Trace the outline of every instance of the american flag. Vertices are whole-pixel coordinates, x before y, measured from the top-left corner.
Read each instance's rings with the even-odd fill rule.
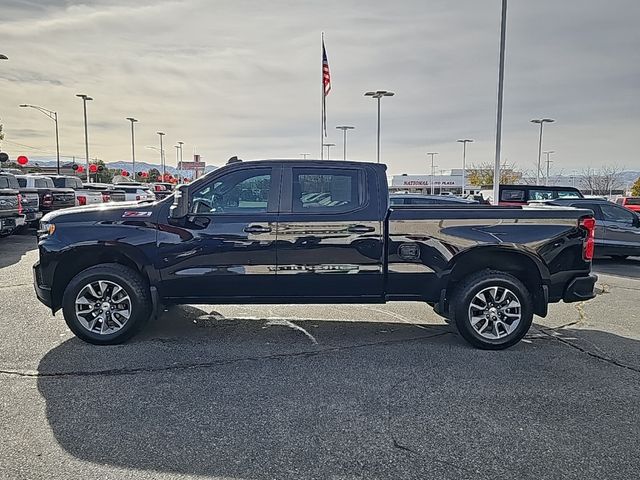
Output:
[[[329,93],[331,89],[331,82],[330,73],[325,46],[323,41],[322,45],[323,53],[322,63],[324,95],[326,97]]]
[[[329,93],[331,89],[331,82],[330,73],[324,41],[324,38],[322,41],[322,83],[323,87],[322,108],[322,116],[324,137],[327,137],[326,128],[326,97]]]

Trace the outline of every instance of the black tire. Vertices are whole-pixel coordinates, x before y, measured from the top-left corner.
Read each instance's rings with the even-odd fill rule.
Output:
[[[474,347],[490,350],[498,350],[507,348],[516,344],[523,338],[530,328],[533,318],[533,308],[532,295],[521,281],[512,275],[498,271],[484,270],[468,277],[456,288],[450,303],[450,312],[461,336]],[[516,297],[519,304],[520,321],[514,330],[502,337],[493,339],[482,336],[472,325],[469,312],[471,304],[477,294],[490,287],[499,287],[501,292],[506,288]]]
[[[627,259],[628,257],[628,255],[611,255],[611,257],[613,260],[622,261]]]
[[[77,274],[68,284],[63,295],[63,315],[68,326],[77,337],[89,343],[99,345],[110,345],[123,343],[137,333],[145,325],[152,313],[152,301],[148,285],[137,271],[123,265],[110,263],[97,265],[86,269]],[[76,313],[76,298],[83,288],[89,284],[100,280],[112,282],[123,288],[129,296],[131,303],[131,313],[129,318],[119,330],[110,334],[106,333],[102,334],[93,332],[83,326]]]

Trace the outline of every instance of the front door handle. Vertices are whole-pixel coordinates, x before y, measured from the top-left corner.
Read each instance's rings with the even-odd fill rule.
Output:
[[[375,231],[375,228],[370,226],[360,225],[355,225],[348,228],[348,231],[352,233],[367,233]]]
[[[268,233],[272,231],[271,227],[267,227],[260,225],[250,225],[244,228],[244,232],[249,233]]]

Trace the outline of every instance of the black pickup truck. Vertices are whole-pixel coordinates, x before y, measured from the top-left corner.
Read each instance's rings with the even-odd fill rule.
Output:
[[[54,312],[62,308],[67,325],[78,337],[95,344],[121,343],[139,330],[160,304],[285,303],[381,303],[395,300],[428,302],[441,315],[455,323],[462,336],[477,348],[502,349],[517,343],[528,331],[534,314],[546,316],[548,303],[582,301],[593,297],[596,278],[591,272],[594,220],[589,210],[566,208],[463,206],[389,206],[385,165],[356,162],[271,160],[233,163],[179,188],[173,196],[155,203],[76,208],[46,215],[39,229],[39,260],[34,266],[34,283],[38,298]]]

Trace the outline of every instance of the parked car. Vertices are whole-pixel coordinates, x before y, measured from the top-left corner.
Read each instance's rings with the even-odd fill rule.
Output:
[[[52,179],[46,176],[38,175],[18,175],[16,177],[21,188],[27,188],[34,189],[38,192],[39,198],[39,207],[41,212],[46,213],[51,211],[74,206],[75,204],[75,194],[73,190],[69,188],[56,188]]]
[[[114,188],[124,192],[126,201],[156,201],[156,196],[148,184],[135,183],[131,182],[125,183],[119,183],[114,185]]]
[[[99,204],[103,203],[103,197],[101,193],[94,190],[85,188],[80,178],[75,176],[53,175],[51,177],[56,188],[69,188],[73,190],[75,194],[75,205],[79,206]]]
[[[0,237],[8,236],[17,228],[24,224],[24,218],[21,212],[21,204],[20,195],[17,189],[11,188],[7,177],[3,175],[0,178]]]
[[[606,200],[588,199],[563,199],[549,202],[553,205],[574,207],[593,211],[596,220],[595,235],[595,254],[598,258],[607,256],[621,260],[631,256],[640,256],[640,215],[621,206]]]
[[[192,303],[382,303],[395,300],[427,302],[441,315],[454,321],[463,338],[479,348],[500,349],[516,344],[528,331],[534,314],[546,316],[548,302],[576,302],[593,298],[596,278],[591,272],[594,218],[589,210],[554,208],[467,206],[389,206],[386,168],[383,164],[341,161],[258,161],[232,163],[188,185],[181,185],[173,196],[159,202],[107,208],[85,207],[48,214],[42,220],[39,235],[39,261],[35,264],[34,281],[37,297],[54,312],[61,309],[69,328],[81,339],[96,344],[121,343],[137,332],[160,305]]]
[[[102,196],[102,203],[117,202],[122,202],[126,201],[126,197],[125,192],[110,184],[98,183],[85,183],[82,187],[88,190],[99,192]]]
[[[571,187],[548,186],[534,185],[500,185],[499,189],[500,195],[499,205],[510,206],[527,205],[530,202],[555,200],[561,198],[583,198],[582,194],[578,189]],[[493,190],[487,189],[479,192],[485,200],[493,204]]]
[[[462,205],[479,204],[476,201],[458,197],[451,195],[431,195],[409,194],[390,194],[390,205],[394,206],[395,205]]]
[[[628,209],[636,212],[640,212],[640,197],[619,197],[616,201],[617,204],[622,206]]]
[[[155,183],[151,183],[150,186],[155,195],[157,200],[163,199],[173,194],[174,185],[170,183],[162,182]]]
[[[42,212],[39,209],[39,198],[38,191],[32,188],[20,187],[18,180],[15,175],[6,171],[0,172],[0,177],[5,177],[4,181],[0,180],[0,185],[8,185],[8,188],[16,190],[20,193],[20,199],[22,210],[22,215],[24,215],[25,224],[30,225],[36,224],[42,216]]]

